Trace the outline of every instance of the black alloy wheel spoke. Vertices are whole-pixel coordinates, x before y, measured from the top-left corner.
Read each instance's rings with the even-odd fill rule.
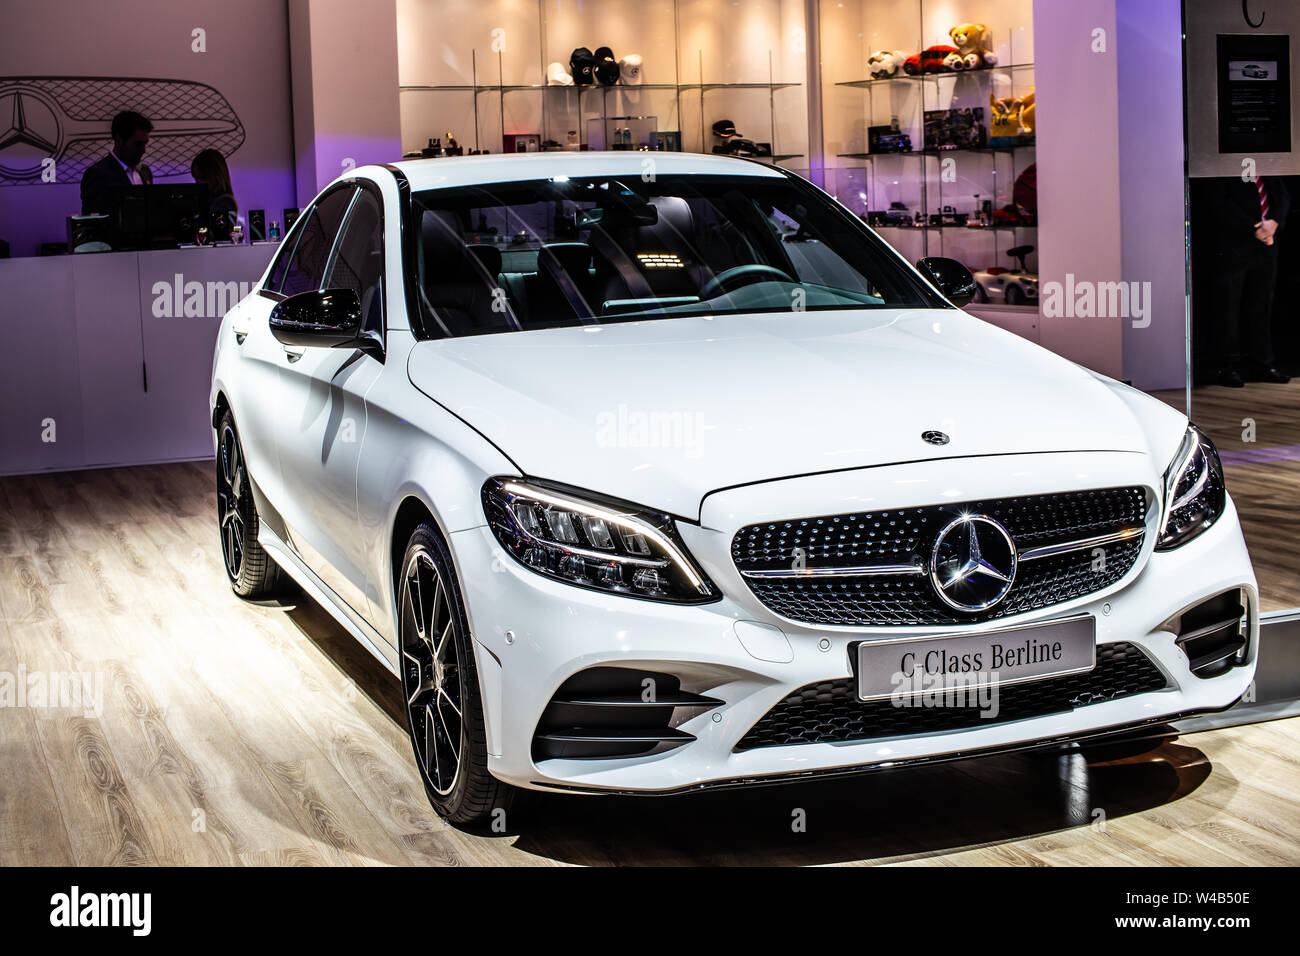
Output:
[[[222,431],[220,449],[218,483],[218,515],[222,541],[223,558],[231,580],[238,580],[242,570],[245,538],[244,512],[246,503],[241,500],[246,488],[242,458],[237,438],[229,426]]]
[[[442,577],[427,552],[418,551],[410,562],[404,582],[402,612],[402,672],[412,736],[420,766],[433,789],[442,796],[450,793],[458,779],[463,737],[463,691],[459,653],[452,610]]]

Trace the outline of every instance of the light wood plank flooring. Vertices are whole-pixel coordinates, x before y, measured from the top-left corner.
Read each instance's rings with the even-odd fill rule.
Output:
[[[0,479],[0,679],[86,671],[102,680],[102,707],[84,699],[80,708],[0,705],[0,864],[264,864],[395,865],[775,863],[1046,864],[1300,864],[1300,718],[1189,736],[1088,762],[1081,756],[1010,756],[818,784],[661,799],[541,797],[503,833],[468,833],[442,824],[426,805],[401,723],[399,687],[388,674],[308,600],[255,606],[235,599],[225,583],[214,527],[211,463]],[[800,809],[807,830],[791,828]]]
[[[1224,457],[1227,487],[1237,506],[1260,589],[1262,611],[1300,608],[1300,378],[1287,385],[1252,383],[1238,390],[1211,385],[1193,390],[1191,419],[1208,432]],[[1180,411],[1187,410],[1184,391],[1153,393]]]

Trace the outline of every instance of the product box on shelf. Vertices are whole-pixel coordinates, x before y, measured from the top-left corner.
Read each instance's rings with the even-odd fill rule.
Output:
[[[985,110],[981,107],[943,110],[928,110],[924,112],[925,150],[975,149],[988,146],[988,128],[985,122]]]

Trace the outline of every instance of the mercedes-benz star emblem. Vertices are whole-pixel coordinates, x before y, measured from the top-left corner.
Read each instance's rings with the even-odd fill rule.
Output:
[[[930,566],[932,583],[938,596],[951,607],[968,612],[985,610],[998,604],[1012,588],[1017,566],[1017,554],[1013,540],[1004,526],[995,520],[983,515],[964,515],[947,524],[939,533],[932,552]]]
[[[213,87],[192,81],[102,77],[30,77],[0,76],[0,187],[38,183],[77,183],[87,168],[107,155],[113,116],[124,107],[139,109],[154,123],[146,159],[155,179],[188,175],[194,154],[210,146],[229,156],[244,144],[244,127],[227,100]]]
[[[947,444],[950,439],[948,435],[942,431],[932,430],[928,430],[923,432],[921,436],[922,440],[933,445],[941,446]]]
[[[0,89],[0,175],[16,178],[33,178],[40,175],[43,160],[54,157],[59,151],[61,143],[61,131],[56,108],[49,100],[35,91],[14,86]]]

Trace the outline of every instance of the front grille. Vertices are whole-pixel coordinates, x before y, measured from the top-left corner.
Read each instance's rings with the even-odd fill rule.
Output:
[[[861,741],[904,736],[915,736],[986,726],[1069,711],[1087,705],[1163,689],[1168,685],[1162,673],[1138,647],[1125,641],[1098,646],[1096,667],[1085,673],[1000,687],[997,692],[997,717],[983,718],[978,707],[901,707],[891,700],[863,702],[857,698],[854,676],[807,685],[780,701],[736,744],[735,751],[808,743]]]
[[[1146,525],[1147,495],[1142,487],[1123,487],[926,506],[895,510],[798,519],[746,526],[733,537],[732,558],[740,572],[788,570],[797,556],[811,569],[881,565],[912,566],[926,570],[924,574],[880,574],[834,577],[745,578],[756,598],[773,611],[792,620],[821,625],[947,625],[986,621],[1051,606],[1098,591],[1122,579],[1131,570],[1142,551],[1142,536],[1093,547],[1021,562],[1012,588],[999,604],[984,611],[963,613],[938,598],[928,576],[930,554],[941,528],[963,513],[984,514],[1004,524],[1022,555],[1028,550],[1084,540]]]

